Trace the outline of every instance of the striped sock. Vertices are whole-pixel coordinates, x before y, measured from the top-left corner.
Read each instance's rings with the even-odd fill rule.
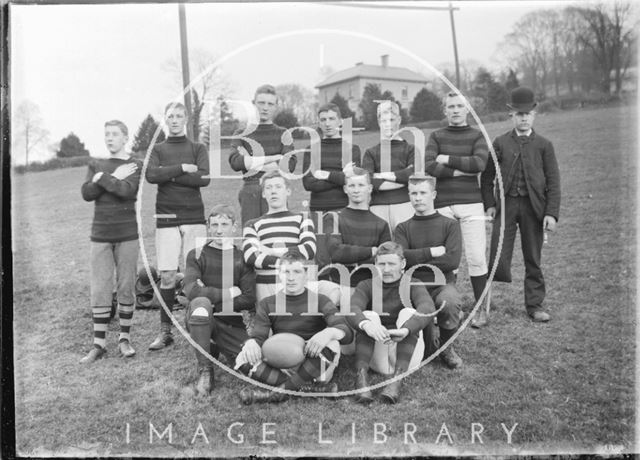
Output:
[[[130,341],[130,329],[132,324],[132,320],[134,309],[134,304],[119,304],[118,307],[120,330],[119,341],[126,340]]]
[[[288,378],[287,374],[280,370],[270,366],[264,362],[260,362],[257,366],[255,370],[248,372],[248,375],[256,380],[274,386],[278,386],[284,382]],[[244,366],[240,370],[242,371]]]
[[[321,353],[322,357],[308,358],[305,360],[295,373],[290,376],[288,380],[284,384],[284,389],[296,390],[306,383],[311,382],[322,374],[322,367],[323,356],[325,359],[325,366],[334,360],[335,356],[335,352],[327,347],[325,347]]]
[[[110,320],[111,306],[92,306],[92,313],[94,336],[94,345],[98,346],[102,348],[106,348],[106,334]]]

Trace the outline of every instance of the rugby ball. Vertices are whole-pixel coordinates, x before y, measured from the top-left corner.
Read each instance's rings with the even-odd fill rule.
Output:
[[[303,338],[293,333],[278,333],[268,338],[262,345],[262,354],[263,360],[271,366],[276,368],[283,369],[291,368],[300,364],[304,361],[305,357],[304,350],[305,342]]]

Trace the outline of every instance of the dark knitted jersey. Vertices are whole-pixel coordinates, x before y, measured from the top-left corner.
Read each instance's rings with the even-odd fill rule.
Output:
[[[167,137],[165,142],[155,145],[151,153],[146,173],[146,177],[149,182],[157,185],[156,212],[159,216],[156,219],[156,227],[161,228],[192,224],[205,224],[204,207],[201,195],[200,188],[209,185],[210,179],[202,177],[209,175],[209,158],[205,145],[193,142],[184,136]],[[198,170],[194,173],[184,173],[181,164],[196,164]]]
[[[338,310],[331,300],[322,294],[318,294],[318,309],[319,315],[305,315],[308,311],[308,289],[298,295],[286,295],[282,293],[267,297],[259,302],[256,308],[255,322],[250,337],[256,340],[261,345],[269,336],[269,331],[273,330],[273,334],[282,333],[292,333],[301,337],[305,340],[309,340],[312,336],[328,327],[332,327],[342,330],[345,334],[339,343],[346,344],[350,343],[353,337],[353,333],[347,324],[344,316],[337,315]],[[291,315],[275,315],[277,306],[276,298],[279,294],[283,297],[284,305],[284,311]]]
[[[482,203],[482,196],[480,191],[478,173],[483,172],[487,164],[489,152],[486,142],[482,133],[478,130],[469,126],[450,126],[432,132],[426,147],[425,162],[425,168],[426,172],[437,178],[436,187],[437,194],[433,205],[437,208],[458,204]],[[450,155],[447,164],[437,163],[435,160],[438,155]],[[456,169],[463,172],[475,174],[471,176],[452,176]]]
[[[95,205],[90,240],[96,242],[118,242],[134,240],[138,238],[138,229],[136,219],[135,205],[142,166],[140,161],[130,158],[125,160],[121,159],[111,158],[107,159],[91,159],[89,163],[86,177],[81,189],[83,199],[87,201],[95,201]],[[138,165],[136,172],[121,181],[110,175],[119,167],[127,163],[134,163]],[[95,184],[92,179],[97,172],[103,172],[102,176]]]
[[[423,316],[435,313],[435,306],[426,288],[419,284],[418,280],[414,279],[401,285],[401,279],[391,283],[382,283],[382,315],[380,315],[381,322],[386,328],[395,329],[398,316],[403,307],[414,308],[418,314],[415,314],[401,326],[409,329],[412,334],[418,333],[432,320],[432,316]],[[373,279],[360,282],[351,297],[350,312],[355,314],[346,316],[348,322],[354,329],[359,330],[359,324],[367,319],[362,312],[366,310],[376,311],[373,293]],[[411,305],[403,305],[400,288],[407,289],[407,300],[410,299]],[[410,283],[418,283],[413,285]]]
[[[397,182],[405,185],[401,188],[390,190],[380,191],[379,188],[384,181],[380,179],[373,179],[373,185],[374,189],[370,205],[382,205],[404,203],[409,201],[407,186],[408,179],[414,172],[414,159],[415,151],[414,146],[408,143],[404,140],[390,140],[390,167],[383,168],[385,165],[381,156],[382,144],[379,144],[365,151],[362,162],[362,167],[373,173],[386,172],[395,172]],[[388,145],[389,140],[382,141]]]
[[[342,168],[349,162],[353,162],[358,167],[361,163],[361,156],[359,147],[355,145],[348,146],[350,153],[344,164],[342,157],[342,138],[326,138],[321,140],[320,147],[320,165],[318,169],[330,172],[327,180],[316,179],[309,170],[302,179],[305,190],[310,191],[310,211],[336,210],[346,207],[348,203],[348,199],[343,189],[345,178]],[[303,172],[308,170],[311,164],[311,154],[309,150],[304,154],[303,163]],[[310,149],[310,145],[305,148]]]
[[[257,248],[258,243],[270,248],[277,247],[295,247],[307,260],[313,260],[316,252],[316,240],[313,223],[301,213],[293,213],[288,211],[266,214],[258,218],[248,221],[243,230],[243,250],[245,262],[256,269],[256,282],[263,284],[272,284],[276,282],[276,272],[275,267],[279,258],[262,252]]]
[[[288,153],[294,149],[293,145],[287,145],[283,144],[281,138],[286,129],[272,123],[270,124],[259,124],[254,131],[245,136],[247,138],[258,143],[263,150],[265,156],[269,156]],[[251,142],[240,137],[232,140],[231,145],[231,152],[229,158],[229,164],[234,171],[240,171],[244,174],[248,171],[245,166],[243,153],[237,147],[242,146],[250,156],[262,156],[255,153]],[[243,180],[251,182],[257,182],[264,174],[263,170],[243,178]],[[289,171],[294,172],[297,161],[296,157],[294,154],[289,160]],[[243,130],[239,130],[233,135],[236,136],[242,135]]]
[[[415,215],[410,219],[399,224],[394,232],[394,240],[403,247],[408,269],[419,264],[428,264],[433,265],[440,269],[446,278],[447,283],[455,282],[453,270],[457,269],[460,263],[462,247],[461,233],[459,224],[456,220],[446,217],[436,212],[427,216],[419,216]],[[417,269],[412,275],[425,282],[433,282],[434,278],[431,270]],[[445,254],[438,257],[433,257],[430,248],[437,246],[445,246]]]
[[[184,280],[184,290],[189,300],[199,297],[207,297],[212,303],[214,307],[214,312],[221,312],[223,307],[223,297],[229,294],[229,288],[235,286],[240,289],[241,294],[233,299],[233,311],[238,312],[245,310],[254,310],[256,301],[255,292],[255,274],[252,268],[245,264],[242,252],[235,247],[223,250],[208,245],[191,250],[187,256]],[[241,316],[229,315],[220,315],[215,317],[235,327],[244,328],[244,324]],[[229,278],[230,286],[223,286],[224,274]],[[198,279],[203,283],[204,287],[198,285]]]
[[[374,264],[374,259],[371,251],[372,247],[377,247],[384,242],[392,240],[388,223],[368,210],[358,210],[347,207],[338,212],[338,231],[334,234],[334,217],[331,213],[324,216],[323,228],[326,233],[328,250],[330,257],[330,262],[345,265],[351,272],[357,265]],[[350,287],[355,287],[360,281],[371,278],[371,271],[364,268],[355,271],[350,279]],[[334,282],[339,283],[339,274],[337,270],[333,269],[328,272],[328,279]]]

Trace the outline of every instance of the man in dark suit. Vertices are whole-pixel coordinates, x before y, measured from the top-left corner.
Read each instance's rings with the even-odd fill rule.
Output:
[[[534,322],[548,322],[551,316],[542,308],[545,292],[545,283],[541,268],[541,255],[545,232],[555,230],[559,214],[560,202],[560,174],[552,143],[532,129],[536,104],[533,91],[523,86],[511,91],[511,103],[507,105],[514,123],[514,129],[496,138],[493,143],[503,180],[504,190],[497,189],[494,194],[494,181],[496,173],[496,165],[491,155],[486,169],[481,176],[481,188],[486,215],[494,218],[490,255],[490,271],[497,262],[495,281],[511,282],[511,262],[516,232],[519,227],[525,268],[524,294],[527,313]],[[503,246],[499,259],[495,260],[500,234],[500,224],[501,212],[505,217]],[[500,206],[499,193],[504,193],[504,210]]]

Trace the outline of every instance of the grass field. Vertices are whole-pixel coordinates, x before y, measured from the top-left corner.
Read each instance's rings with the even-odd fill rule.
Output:
[[[82,201],[79,190],[86,170],[79,168],[13,176],[14,348],[17,450],[20,455],[125,456],[373,455],[562,453],[635,451],[636,278],[635,265],[637,123],[635,106],[558,113],[538,117],[536,128],[555,143],[562,176],[563,197],[559,229],[544,247],[543,260],[548,287],[547,305],[553,320],[547,324],[530,323],[522,305],[523,264],[516,246],[513,284],[495,284],[490,328],[463,331],[455,345],[465,363],[461,370],[450,371],[434,361],[406,379],[401,403],[391,407],[377,402],[365,408],[345,398],[336,400],[294,399],[279,405],[242,406],[237,395],[245,383],[217,368],[215,392],[207,399],[194,398],[195,358],[184,337],[175,346],[157,353],[146,350],[158,329],[158,311],[136,311],[132,341],[139,354],[129,361],[116,354],[117,322],[112,323],[106,359],[84,368],[77,362],[90,348],[92,339],[89,300],[88,238],[93,205]],[[206,207],[218,202],[235,203],[240,180],[219,180],[203,191]],[[144,184],[143,238],[153,263],[153,223],[154,187]],[[351,359],[343,359],[337,378],[340,389],[352,389]],[[467,312],[472,308],[471,288],[463,268],[458,286],[465,294]],[[161,433],[171,423],[173,438],[149,441],[150,423]],[[509,129],[508,121],[485,126],[492,137]],[[306,192],[297,183],[291,206],[297,210]],[[364,148],[375,143],[375,137],[367,134],[357,141]],[[471,440],[481,423],[483,443]],[[453,443],[444,435],[435,443],[445,423]],[[509,430],[516,424],[510,445],[502,424]],[[182,323],[183,311],[175,313]],[[322,440],[317,434],[322,422]]]

